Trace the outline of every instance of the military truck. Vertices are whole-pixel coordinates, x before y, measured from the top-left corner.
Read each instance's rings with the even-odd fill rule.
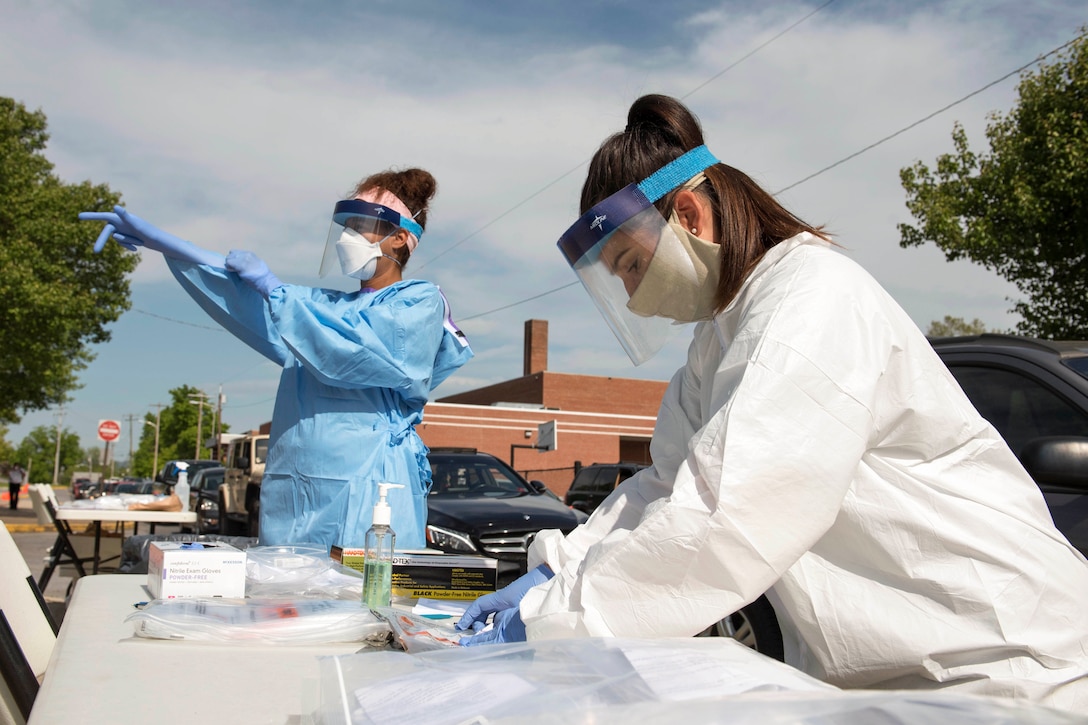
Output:
[[[227,535],[257,536],[259,531],[260,484],[263,476],[268,448],[268,434],[251,431],[228,443],[224,482],[219,489],[219,509],[220,533]]]

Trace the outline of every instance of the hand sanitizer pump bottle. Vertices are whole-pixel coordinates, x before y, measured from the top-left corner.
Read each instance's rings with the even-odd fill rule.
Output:
[[[188,512],[190,505],[190,487],[187,476],[187,470],[188,464],[182,462],[176,463],[178,470],[178,476],[174,491],[180,499],[182,512]]]
[[[401,484],[379,483],[379,499],[373,509],[372,526],[368,529],[365,539],[365,551],[363,593],[363,603],[371,609],[389,607],[391,603],[391,583],[392,563],[395,541],[395,534],[390,525],[391,512],[387,502],[387,493],[389,488],[404,488]]]

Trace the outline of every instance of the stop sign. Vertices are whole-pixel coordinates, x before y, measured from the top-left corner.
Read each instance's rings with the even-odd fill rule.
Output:
[[[111,442],[115,441],[119,438],[121,430],[120,423],[114,420],[100,420],[97,431],[99,439],[106,442]]]

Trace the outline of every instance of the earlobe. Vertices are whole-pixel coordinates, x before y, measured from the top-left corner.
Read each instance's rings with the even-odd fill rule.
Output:
[[[693,234],[698,235],[698,230],[705,226],[702,216],[702,210],[699,205],[695,193],[689,190],[682,190],[676,194],[673,205],[674,211],[680,224],[686,229],[691,230]]]
[[[394,250],[398,250],[404,247],[408,244],[409,232],[403,229],[398,229],[391,239],[391,248]]]

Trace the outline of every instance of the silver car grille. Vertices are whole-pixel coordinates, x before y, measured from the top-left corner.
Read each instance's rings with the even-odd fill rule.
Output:
[[[493,556],[510,555],[525,555],[530,545],[538,532],[532,531],[523,533],[511,532],[481,537],[480,544],[484,551]]]

